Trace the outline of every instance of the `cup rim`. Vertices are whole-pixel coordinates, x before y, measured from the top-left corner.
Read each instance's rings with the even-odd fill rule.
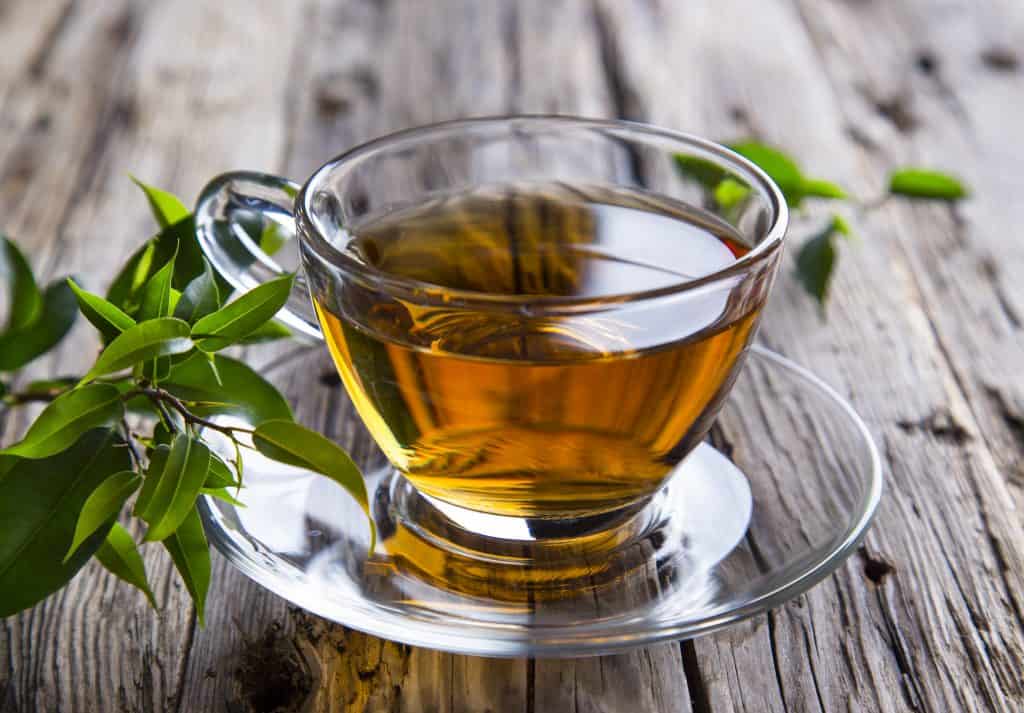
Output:
[[[533,313],[564,310],[571,311],[653,299],[692,292],[736,275],[746,273],[775,254],[783,245],[789,219],[788,205],[780,188],[759,166],[740,154],[719,143],[688,133],[666,129],[645,123],[618,119],[599,119],[555,114],[508,114],[458,119],[428,124],[389,133],[360,144],[338,155],[319,166],[304,183],[295,199],[295,213],[300,240],[333,266],[342,270],[360,284],[417,302],[428,301],[432,298],[451,304],[496,308],[528,309]],[[699,277],[660,287],[607,295],[579,297],[575,296],[489,293],[447,287],[415,279],[388,275],[356,260],[333,245],[318,231],[310,217],[313,213],[311,200],[316,188],[328,175],[347,164],[399,143],[417,141],[436,133],[444,134],[459,130],[511,124],[551,124],[567,128],[616,129],[678,143],[680,147],[695,147],[745,172],[759,183],[771,205],[773,219],[762,240],[747,253],[728,266]]]

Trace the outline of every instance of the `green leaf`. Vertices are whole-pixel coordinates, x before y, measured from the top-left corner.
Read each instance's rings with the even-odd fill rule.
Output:
[[[276,320],[266,322],[239,342],[240,345],[248,345],[269,342],[292,337],[293,335],[290,329]]]
[[[172,534],[192,510],[209,471],[210,455],[209,449],[201,440],[179,433],[174,439],[162,469],[158,472],[149,472],[134,513],[150,525],[144,541],[160,541]]]
[[[850,235],[848,223],[839,216],[833,216],[829,223],[816,235],[805,242],[800,248],[797,255],[797,278],[806,291],[817,300],[823,308],[827,300],[829,288],[837,257],[835,238],[837,234]]]
[[[372,532],[374,527],[370,518],[367,492],[361,472],[346,452],[327,438],[292,421],[276,420],[262,423],[254,430],[253,443],[256,449],[265,456],[277,461],[316,472],[331,478],[355,498],[367,514]]]
[[[191,324],[220,308],[222,304],[221,298],[213,270],[209,262],[204,259],[204,271],[186,286],[175,308],[174,316]]]
[[[903,168],[894,171],[890,176],[889,189],[890,193],[914,198],[933,199],[952,201],[962,199],[968,196],[968,191],[961,181],[951,175],[931,170],[915,168]]]
[[[71,544],[78,517],[88,497],[110,474],[129,468],[131,463],[123,442],[112,430],[98,429],[88,433],[68,450],[43,460],[12,459],[3,478],[3,496],[0,500],[0,521],[3,525],[3,534],[0,538],[0,618],[9,616],[31,606],[66,584],[102,544],[109,528],[102,528],[80,546],[72,558],[64,562],[62,557]]]
[[[82,289],[69,277],[67,282],[75,295],[79,309],[85,317],[101,334],[105,342],[109,342],[125,330],[136,324],[135,320],[106,299]]]
[[[44,292],[42,311],[34,323],[5,332],[0,337],[0,372],[19,369],[58,344],[73,326],[78,310],[75,295],[64,279],[60,279],[49,285]]]
[[[113,304],[127,313],[131,313],[137,308],[136,295],[152,274],[154,262],[157,258],[157,243],[155,238],[143,244],[128,260],[115,277],[107,291],[106,299]]]
[[[148,280],[175,255],[175,264],[172,287],[183,291],[187,284],[204,272],[203,255],[195,234],[195,223],[190,216],[163,229],[136,251],[115,278],[107,294],[107,299],[131,315],[138,306],[141,290]],[[230,287],[217,276],[222,295]]]
[[[124,414],[120,391],[115,386],[108,384],[92,384],[60,395],[44,409],[33,423],[22,440],[0,452],[25,458],[37,459],[49,457],[70,447],[88,430],[111,423]]]
[[[142,478],[132,470],[124,470],[111,475],[105,480],[90,494],[79,514],[71,544],[64,558],[66,562],[84,541],[98,530],[116,519],[126,501],[138,488],[142,483]]]
[[[197,347],[203,351],[212,352],[222,349],[245,338],[273,317],[285,304],[290,296],[294,275],[289,274],[264,283],[213,313],[208,315],[197,321],[192,330]]]
[[[197,614],[201,626],[205,626],[205,604],[210,582],[211,564],[209,548],[198,511],[192,508],[175,532],[162,542],[169,553],[191,596],[197,610]]]
[[[103,567],[120,579],[137,588],[143,592],[153,608],[157,608],[157,603],[149,585],[143,560],[131,536],[123,526],[115,522],[107,535],[106,539],[96,552],[96,557]]]
[[[230,504],[236,507],[246,507],[243,502],[234,497],[227,488],[221,487],[223,488],[203,488],[201,492]]]
[[[834,183],[821,179],[814,179],[804,178],[801,184],[801,192],[803,196],[830,199],[843,199],[847,198],[847,194],[841,187]]]
[[[133,514],[137,517],[148,508],[151,503],[170,454],[170,444],[174,438],[173,433],[167,445],[161,444],[154,448],[149,455],[149,464],[146,470],[143,486],[135,503]]]
[[[717,185],[714,190],[714,198],[721,208],[726,209],[730,209],[741,203],[750,193],[750,188],[737,180],[726,178]]]
[[[178,197],[164,190],[147,185],[134,176],[130,179],[144,192],[149,203],[154,217],[161,227],[166,227],[188,217],[190,212]]]
[[[227,464],[217,454],[211,453],[208,472],[203,485],[203,489],[214,489],[232,487],[238,487],[239,483],[235,478]]]
[[[795,161],[778,149],[753,141],[745,141],[730,145],[731,149],[758,165],[780,188],[788,204],[794,207],[799,205],[803,196],[802,187],[804,180],[800,170]]]
[[[278,390],[243,362],[220,354],[214,355],[214,365],[220,376],[220,384],[204,354],[196,354],[187,361],[173,366],[170,374],[161,386],[182,400],[205,402],[190,409],[197,415],[205,417],[217,415],[236,415],[254,425],[267,420],[275,419],[292,420],[292,412],[287,402]]]
[[[13,241],[4,237],[0,243],[0,276],[6,275],[10,297],[10,311],[6,330],[13,330],[34,323],[41,313],[43,306],[43,298],[35,280],[32,270],[26,258]]]
[[[172,256],[170,260],[148,280],[143,288],[138,316],[140,321],[170,316],[171,294],[171,284],[174,272],[175,256]]]
[[[166,379],[169,374],[172,367],[171,361],[171,357],[161,357],[149,360],[138,366],[138,373],[144,378],[155,384],[159,384]]]
[[[164,317],[140,323],[126,330],[108,345],[82,381],[87,381],[103,375],[119,371],[153,358],[186,352],[194,346],[189,338],[190,328],[185,321],[169,317]]]
[[[678,172],[685,177],[695,180],[710,191],[728,176],[727,172],[717,164],[706,159],[685,154],[675,154],[673,158]]]
[[[832,217],[832,227],[835,232],[847,238],[853,238],[854,236],[848,222],[841,216],[835,213]]]

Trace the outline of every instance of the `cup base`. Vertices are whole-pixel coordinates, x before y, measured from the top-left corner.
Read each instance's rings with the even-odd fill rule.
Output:
[[[367,553],[368,541],[347,543],[349,552],[336,575],[351,581],[378,579],[400,587],[404,596],[432,598],[440,593],[517,604],[572,602],[619,597],[633,583],[646,583],[651,562],[672,561],[674,581],[697,579],[729,554],[742,538],[750,522],[753,505],[750,486],[740,469],[708,444],[701,444],[676,470],[662,489],[649,499],[620,510],[576,519],[558,520],[503,516],[470,510],[423,495],[400,474],[389,467],[367,475],[379,538],[375,552]]]
[[[423,495],[400,474],[390,469],[371,475],[374,498],[374,514],[380,538],[374,560],[384,559],[394,574],[409,582],[471,597],[483,597],[504,602],[571,601],[625,585],[653,561],[670,561],[694,574],[708,571],[734,549],[746,532],[752,512],[752,494],[746,478],[736,466],[707,444],[701,444],[678,468],[666,484],[652,498],[610,513],[567,520],[536,519],[502,516],[466,509]]]

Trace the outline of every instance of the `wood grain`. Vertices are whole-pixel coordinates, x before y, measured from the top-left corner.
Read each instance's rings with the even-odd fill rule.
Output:
[[[788,0],[667,2],[655,0],[396,1],[314,0],[304,3],[9,0],[0,6],[0,228],[19,238],[46,276],[75,271],[96,288],[108,278],[113,262],[152,227],[126,171],[190,197],[217,171],[235,168],[278,170],[299,180],[330,155],[387,131],[441,119],[508,112],[556,112],[638,119],[723,139],[754,135],[793,152],[809,172],[838,181],[866,199],[878,193],[891,166],[911,162],[956,169],[976,192],[961,209],[895,202],[852,218],[862,244],[845,245],[826,324],[791,279],[780,278],[761,338],[814,369],[854,402],[884,448],[890,487],[863,551],[814,590],[769,614],[711,637],[609,657],[564,661],[495,661],[415,649],[344,630],[286,605],[217,560],[207,628],[199,631],[186,596],[162,553],[149,549],[145,561],[163,610],[157,615],[140,598],[91,565],[67,590],[0,626],[0,711],[94,711],[695,711],[1012,711],[1024,709],[1024,539],[1018,507],[1024,506],[1024,285],[1012,279],[1024,268],[1024,251],[1013,227],[1023,219],[1024,164],[1017,127],[1024,104],[1024,7],[1017,2]],[[316,352],[283,380],[287,393],[301,399],[300,417],[359,451],[368,443],[343,392],[314,381],[332,367]],[[76,370],[95,344],[81,328],[36,370],[52,374]],[[25,426],[24,416],[0,416],[5,442]],[[812,227],[817,205],[792,233]]]

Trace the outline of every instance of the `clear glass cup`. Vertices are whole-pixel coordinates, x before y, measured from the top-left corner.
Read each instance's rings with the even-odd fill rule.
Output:
[[[217,178],[204,190],[197,209],[198,236],[214,266],[238,288],[247,289],[279,273],[297,246],[304,272],[281,320],[310,338],[326,339],[354,404],[383,452],[417,492],[451,507],[531,522],[527,530],[559,538],[580,537],[624,521],[645,504],[708,431],[740,368],[778,266],[787,223],[786,205],[779,190],[758,167],[725,147],[694,137],[635,123],[541,116],[465,120],[414,129],[371,141],[325,163],[301,186],[277,177],[238,171]],[[723,268],[658,281],[631,283],[597,296],[512,294],[450,288],[384,272],[353,248],[365,228],[384,216],[443,202],[468,191],[505,190],[509,185],[594,193],[618,191],[657,207],[686,205],[699,208],[699,219],[731,231],[747,252]],[[394,314],[393,324],[425,320],[487,329],[526,340],[556,332],[592,346],[599,359],[564,359],[558,353],[524,363],[490,362],[451,344],[458,339],[407,326],[389,335],[375,315]],[[655,262],[660,245],[639,226],[625,223],[609,239],[651,242],[646,249]],[[476,457],[496,461],[486,473],[465,464]],[[529,408],[509,408],[512,401],[530,403]]]

